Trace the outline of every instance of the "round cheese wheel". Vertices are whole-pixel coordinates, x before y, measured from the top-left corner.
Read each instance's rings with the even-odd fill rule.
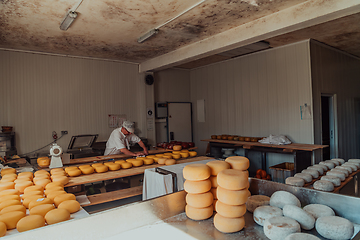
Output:
[[[45,197],[42,195],[32,195],[34,196],[30,196],[24,199],[22,203],[26,208],[29,208],[29,203],[32,201],[43,198]]]
[[[343,166],[338,166],[333,169],[344,170],[345,170],[347,174],[348,175],[352,173],[353,172],[353,168],[349,167],[351,166],[341,165]],[[355,172],[357,170],[356,168]]]
[[[287,217],[278,216],[276,217],[269,218],[264,221],[264,226],[263,228],[265,236],[269,238],[271,240],[276,240],[283,239],[288,235],[292,233],[301,232],[300,225],[297,221]]]
[[[160,159],[158,157],[154,157],[153,159],[155,163],[158,163],[158,159]]]
[[[188,164],[190,165],[186,165],[183,169],[183,177],[187,180],[195,181],[199,181],[204,180],[209,178],[211,174],[211,170],[210,167],[205,164]]]
[[[132,167],[132,163],[128,162],[125,162],[121,163],[121,168],[124,169],[128,169]]]
[[[270,204],[270,197],[263,195],[252,195],[254,196],[249,196],[246,203],[246,207],[248,211],[252,213],[258,207],[262,206],[266,206]]]
[[[48,189],[50,189],[56,187],[62,186],[62,184],[58,182],[51,182],[49,183],[45,186],[46,191]]]
[[[115,163],[111,161],[109,161],[107,162],[102,163],[107,166],[110,166],[108,165]]]
[[[284,191],[275,191],[270,198],[270,205],[273,206],[277,207],[281,209],[286,205],[294,205],[300,207],[301,207],[301,204],[299,200],[296,196],[291,193]]]
[[[317,170],[309,169],[305,169],[300,172],[303,173],[309,174],[314,178],[318,178],[319,176],[319,172]]]
[[[335,186],[339,186],[341,185],[341,181],[340,178],[334,176],[326,175],[327,176],[323,176],[319,179],[322,180],[328,181],[330,182]]]
[[[214,209],[213,205],[208,206],[210,207],[200,208],[195,208],[188,205],[186,205],[185,208],[185,212],[188,218],[195,220],[204,220],[210,218],[213,214],[213,209]]]
[[[164,165],[166,160],[168,159],[166,158],[162,157],[158,159],[158,164],[160,164]]]
[[[197,156],[197,152],[195,151],[189,151],[189,153],[190,157],[194,157]]]
[[[66,173],[71,177],[76,177],[81,175],[82,173],[82,171],[81,170],[77,168],[77,169],[70,170]]]
[[[319,175],[323,175],[324,171],[323,168],[319,167],[320,166],[312,165],[314,166],[310,166],[306,169],[315,170],[319,172]]]
[[[100,165],[102,166],[98,166],[94,167],[95,171],[98,173],[103,173],[108,171],[108,166],[104,165]]]
[[[143,165],[143,160],[139,159],[135,159],[131,162],[134,167],[138,167]]]
[[[157,156],[153,155],[148,155],[145,157],[153,159]]]
[[[46,159],[37,159],[37,162],[38,166],[43,167],[41,168],[45,168],[49,166],[50,164],[50,159],[48,158]]]
[[[64,172],[56,172],[51,175],[51,179],[58,177],[65,176],[67,176],[67,174],[64,170]]]
[[[31,191],[27,193],[24,193],[21,197],[22,199],[26,199],[27,197],[35,195],[41,195],[39,196],[43,195],[44,192],[42,191],[37,190],[39,191]]]
[[[344,173],[333,169],[329,171],[325,174],[329,176],[334,176],[340,178],[341,181],[344,181],[345,179],[346,178]]]
[[[186,158],[189,157],[189,152],[180,152],[180,154],[182,158]]]
[[[325,205],[319,204],[308,204],[310,205],[306,205],[303,209],[315,218],[315,220],[319,218],[319,217],[328,216],[335,216],[335,214],[333,210],[329,207]]]
[[[186,180],[184,183],[184,189],[187,193],[196,194],[208,192],[211,188],[211,183],[209,179],[205,179],[207,180],[198,181],[194,181]]]
[[[329,239],[349,239],[353,236],[354,232],[354,225],[348,220],[344,218],[336,216],[325,216],[317,219],[315,226],[317,232],[323,237]]]
[[[15,189],[5,189],[7,190],[0,191],[0,198],[1,196],[10,195],[20,195],[20,194],[19,190]]]
[[[217,175],[217,181],[219,186],[226,189],[231,190],[240,190],[248,187],[248,173],[249,172],[240,170],[232,169],[226,169],[222,171]]]
[[[349,159],[347,163],[346,161],[346,163],[356,164],[359,168],[360,166],[360,159]]]
[[[24,217],[17,222],[16,229],[20,232],[28,231],[29,230],[34,229],[45,226],[45,218],[39,215],[31,215],[29,216]]]
[[[221,215],[221,216],[229,218],[238,218],[243,216],[246,212],[246,206],[245,204],[241,205],[230,205],[223,203],[222,202],[218,200],[215,206],[215,211]]]
[[[155,156],[160,158],[164,156],[164,154],[156,154]]]
[[[266,205],[264,206],[260,206],[256,208],[253,212],[253,218],[256,223],[261,226],[263,226],[265,221],[266,220],[270,218],[279,216],[283,216],[282,210],[280,208],[271,206],[266,206]]]
[[[232,169],[243,170],[247,170],[249,168],[250,164],[249,159],[245,157],[241,156],[232,156],[227,158],[224,160],[230,164]]]
[[[178,155],[182,156],[180,155],[181,151],[172,151],[173,154],[180,154]]]
[[[286,218],[287,217],[291,218],[295,220],[300,224],[301,228],[307,230],[311,230],[315,225],[315,218],[310,214],[301,208],[293,205],[285,205],[283,208],[283,214]]]
[[[214,188],[218,187],[217,178],[217,176],[210,176],[209,180],[211,181],[211,184],[213,188]]]
[[[35,200],[34,200],[29,203],[28,208],[30,210],[34,207],[39,205],[46,204],[53,204],[53,200],[49,198],[39,198]]]
[[[151,158],[146,158],[143,160],[145,166],[146,165],[150,165],[154,163],[154,160]]]
[[[75,166],[70,166],[72,167],[67,167],[64,169],[67,174],[69,170],[76,170],[79,168]],[[94,164],[93,163],[93,165],[94,165]],[[102,164],[101,163],[101,165],[102,165]]]
[[[33,180],[37,181],[35,180],[42,179],[50,179],[50,175],[48,175],[50,174],[40,173],[36,175],[35,176],[33,179]],[[56,174],[58,174],[57,172]]]
[[[321,239],[311,234],[305,233],[293,233],[289,235],[283,240],[321,240]]]
[[[116,160],[115,163],[120,164],[127,162],[124,160]]]
[[[247,189],[237,190],[231,190],[225,189],[219,186],[218,188],[217,186],[217,194],[218,200],[226,204],[231,205],[240,205],[245,204],[248,198],[251,194],[250,193]]]
[[[339,166],[335,167],[333,170],[339,171],[345,174],[345,177],[348,177],[349,175],[349,171],[347,169],[343,168],[342,168]],[[350,174],[352,172],[351,170]]]
[[[213,176],[217,176],[219,172],[223,171],[221,170],[230,169],[231,167],[231,165],[227,162],[219,160],[214,160],[216,161],[211,161],[205,164],[210,167],[212,177]]]
[[[33,173],[31,172],[22,172],[18,174],[18,178],[21,177],[30,177],[32,180],[33,176]]]
[[[18,178],[12,182],[16,183],[14,184],[21,182],[27,181],[31,181],[33,180],[29,177],[24,177],[26,176]]]
[[[342,164],[341,161],[334,159],[333,159],[329,160],[329,161],[334,163],[336,168],[337,165],[338,166],[340,166]]]
[[[49,176],[50,174],[48,171],[44,170],[39,170],[35,172],[34,175],[35,177],[39,175],[44,175],[44,174]]]
[[[5,236],[7,231],[7,227],[5,223],[1,222],[0,223],[0,237]]]
[[[183,149],[179,152],[182,153],[180,152],[187,153],[190,151],[186,149]]]
[[[8,230],[15,229],[16,227],[17,222],[22,218],[26,216],[26,214],[22,211],[15,211],[11,212],[8,212],[0,215],[0,222],[1,222],[5,223]]]
[[[94,173],[94,168],[90,166],[88,167],[84,167],[80,169],[82,173],[82,174],[86,175]]]
[[[21,182],[15,184],[15,189],[19,191],[20,193],[24,193],[24,189],[28,187],[33,185],[33,182],[29,181],[25,181]]]
[[[172,158],[175,159],[180,159],[181,157],[181,155],[179,154],[172,154]]]
[[[21,211],[25,213],[26,213],[26,209],[25,206],[21,205],[12,205],[8,206],[4,208],[0,211],[0,214],[3,214],[9,212],[17,211]]]
[[[304,173],[296,173],[294,176],[294,177],[301,178],[306,182],[307,182],[307,183],[312,181],[312,176],[310,174]]]
[[[172,155],[166,155],[164,154],[163,158],[170,159],[172,159]],[[171,154],[170,152],[169,154]]]
[[[221,232],[226,233],[232,233],[237,232],[243,229],[245,225],[245,221],[244,217],[235,218],[231,218],[225,217],[221,215],[218,213],[216,213],[214,217],[214,224],[215,228]]]
[[[210,191],[213,195],[214,199],[217,199],[217,188],[211,188]]]
[[[6,196],[1,196],[0,199],[0,203],[1,203],[8,200],[16,200],[21,201],[21,199],[19,195],[4,195]]]
[[[7,174],[15,174],[16,173],[16,169],[14,168],[5,168],[1,170],[1,176],[3,176]]]
[[[0,183],[0,191],[2,191],[8,189],[14,189],[15,183],[13,182],[4,182]]]
[[[349,167],[353,170],[351,171],[356,171],[360,168],[360,164],[345,163],[345,164],[340,165],[343,167]]]
[[[323,191],[330,192],[334,190],[334,187],[333,183],[325,180],[319,180],[315,182],[314,183],[313,185],[314,189]]]
[[[27,187],[24,189],[24,194],[26,194],[33,191],[42,191],[45,189],[41,186],[35,185]]]
[[[13,182],[17,179],[16,175],[15,177],[13,176],[9,176],[11,177],[5,177],[7,178],[3,177],[0,182],[0,183],[7,182]],[[4,175],[7,176],[9,175]]]
[[[44,191],[46,197],[47,195],[48,197],[49,193],[56,191],[64,191],[64,187],[63,187],[59,185],[60,186],[55,186]]]
[[[49,198],[53,200],[56,198],[54,197],[56,197],[63,194],[67,194],[67,192],[63,190],[59,190],[57,191],[53,191],[47,194],[47,198]]]
[[[189,194],[189,192],[186,196],[186,203],[190,206],[196,208],[204,208],[209,206],[213,204],[213,196],[211,192],[205,192],[207,193],[193,194]]]
[[[335,164],[333,162],[321,161],[323,162],[319,162],[319,164],[327,166],[330,170],[331,169],[335,167]]]
[[[113,164],[109,164],[107,165],[110,171],[115,171],[121,169],[121,165],[116,163],[111,163]]]
[[[81,165],[77,167],[81,170],[82,168],[86,168],[91,167],[91,165],[85,164],[86,165]]]
[[[60,222],[65,221],[70,219],[70,213],[68,210],[61,208],[63,209],[54,209],[47,212],[45,216],[45,221],[46,219],[47,224],[54,224]]]
[[[43,187],[44,187],[49,183],[52,181],[49,179],[41,179],[39,180],[35,182],[34,181],[35,185],[37,185]]]
[[[62,202],[58,205],[58,209],[64,208],[65,209],[69,211],[70,213],[74,213],[80,210],[80,203],[78,201],[74,200],[66,200]]]
[[[176,164],[176,160],[174,159],[169,159],[165,161],[165,165],[172,165]]]
[[[8,179],[6,178],[14,179],[14,181],[17,177],[17,174],[15,173],[9,173],[7,174],[2,176],[2,179]]]
[[[53,178],[52,181],[56,183],[58,183],[62,186],[65,186],[69,181],[68,177],[64,176],[58,176],[60,177]]]
[[[64,201],[69,200],[76,200],[76,198],[74,194],[68,193],[66,194],[61,194],[55,197],[54,199],[54,203],[57,208],[59,204]]]
[[[178,151],[182,150],[182,146],[180,145],[174,145],[173,148],[173,150]]]
[[[285,184],[286,184],[299,187],[303,187],[305,184],[305,183],[304,179],[296,177],[289,177],[285,179]]]
[[[62,168],[54,168],[50,170],[50,174],[58,173],[58,172],[62,173],[66,171]]]
[[[43,204],[35,206],[29,210],[29,214],[32,215],[41,215],[43,218],[46,214],[46,213],[50,211],[51,210],[55,209],[55,206],[52,204]]]

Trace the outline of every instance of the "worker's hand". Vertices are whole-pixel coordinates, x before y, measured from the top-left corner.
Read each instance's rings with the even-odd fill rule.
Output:
[[[143,155],[143,153],[141,152],[139,152],[134,154],[136,155],[134,156],[138,157]]]
[[[144,149],[144,155],[148,155],[148,153],[147,149]]]

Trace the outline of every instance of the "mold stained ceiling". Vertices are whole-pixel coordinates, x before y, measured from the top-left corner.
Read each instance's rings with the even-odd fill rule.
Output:
[[[203,40],[241,25],[297,5],[307,2],[307,0],[200,0],[101,0],[94,1],[85,0],[0,0],[0,48],[21,50],[109,59],[137,63],[141,63]],[[272,47],[279,46],[305,39],[312,38],[360,57],[360,14],[356,13],[342,18],[267,39],[262,39],[269,42]],[[81,2],[76,11],[79,15],[67,31],[60,30],[59,26],[67,11],[77,6]],[[192,68],[229,58],[229,56],[212,55],[200,60],[178,66],[186,68]],[[159,33],[142,43],[138,43],[137,39],[150,30],[160,26]],[[189,9],[191,9],[172,21],[162,26],[166,22]],[[198,2],[203,2],[193,8]]]

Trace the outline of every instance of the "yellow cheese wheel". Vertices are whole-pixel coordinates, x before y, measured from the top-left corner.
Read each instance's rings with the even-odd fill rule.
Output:
[[[38,180],[34,182],[36,186],[37,185],[43,187],[44,187],[52,181],[49,179],[41,179],[39,180]]]
[[[127,162],[124,160],[119,160],[115,161],[115,163],[121,164]]]
[[[158,157],[154,157],[153,159],[155,163],[158,163],[158,159],[160,159]]]
[[[179,154],[179,156],[181,151],[172,151],[173,154]]]
[[[8,200],[16,200],[21,201],[21,199],[19,195],[15,194],[16,195],[5,195],[0,197],[0,203],[1,203]]]
[[[34,175],[35,177],[39,175],[44,175],[44,174],[49,176],[50,174],[48,171],[44,170],[39,170],[35,172]]]
[[[165,155],[161,158],[172,159],[172,156],[166,155]]]
[[[20,195],[20,194],[19,190],[15,189],[5,189],[7,190],[0,191],[0,198],[1,196],[10,195]]]
[[[186,204],[187,204],[192,207],[197,208],[204,208],[209,206],[213,204],[213,196],[211,192],[205,192],[207,193],[195,194],[189,194],[189,192],[186,196]]]
[[[33,229],[39,228],[45,226],[45,220],[43,216],[37,215],[32,215],[24,217],[18,221],[16,227],[19,232],[22,232],[27,231]]]
[[[51,175],[51,179],[53,179],[55,177],[63,176],[67,176],[67,173],[64,171],[62,172],[58,171],[60,172],[56,172],[52,174]]]
[[[167,152],[162,154],[165,156],[171,156],[173,154],[169,152]]]
[[[205,179],[207,180],[198,181],[194,181],[186,180],[184,183],[184,189],[187,193],[196,194],[208,192],[211,188],[211,183],[209,179]]]
[[[232,156],[227,158],[224,160],[230,164],[232,169],[243,170],[247,170],[249,168],[250,162],[249,164],[249,159],[245,157],[239,156]]]
[[[165,161],[165,165],[172,165],[176,164],[176,160],[174,159],[169,159]]]
[[[55,173],[61,173],[65,172],[63,168],[54,168],[50,170],[50,173],[51,175]]]
[[[55,179],[55,176],[52,180],[53,182],[58,183],[62,186],[65,186],[69,181],[68,177],[64,176],[61,176],[57,177]]]
[[[28,177],[33,178],[33,173],[31,172],[21,172],[18,174],[18,178],[21,177]]]
[[[143,160],[139,159],[141,160],[138,159],[136,159],[131,162],[134,167],[138,167],[143,165]]]
[[[68,210],[64,209],[53,209],[46,213],[45,218],[47,224],[54,224],[60,222],[65,221],[70,219],[70,214]]]
[[[41,215],[43,218],[46,214],[46,213],[50,211],[51,210],[55,209],[55,206],[52,204],[40,204],[42,205],[38,205],[34,207],[29,210],[29,214],[32,215]]]
[[[18,178],[14,177],[10,177],[6,178],[2,178],[0,181],[0,183],[9,182],[13,182]],[[6,174],[5,176],[7,176]]]
[[[7,173],[7,174],[2,176],[2,179],[8,179],[6,178],[16,179],[18,177],[16,173]]]
[[[144,160],[146,158],[144,157],[136,157],[137,160]],[[133,158],[132,160],[134,160]]]
[[[1,170],[1,176],[5,176],[3,175],[9,174],[16,173],[16,169],[14,168],[5,168]]]
[[[163,154],[156,154],[155,156],[160,158],[163,157]]]
[[[164,162],[168,159],[166,158],[162,157],[158,159],[158,164],[162,164],[162,165],[166,163]]]
[[[0,237],[5,236],[7,231],[7,227],[5,223],[1,222],[0,223]]]
[[[150,165],[154,163],[154,160],[151,158],[146,158],[143,160],[145,166],[146,165]]]
[[[189,157],[189,152],[180,152],[180,154],[182,158],[186,158]]]
[[[46,179],[50,179],[50,176],[46,174],[40,174],[36,175],[33,179],[34,184],[37,180]]]
[[[81,171],[82,168],[87,168],[92,166],[90,165],[81,165],[78,167]]]
[[[0,222],[1,222],[5,223],[8,230],[10,230],[16,228],[16,225],[18,221],[26,215],[24,212],[20,211],[15,211],[11,212],[8,212],[0,215]]]
[[[215,206],[216,212],[225,217],[232,218],[238,218],[244,216],[244,215],[246,212],[246,206],[245,204],[241,205],[230,205],[220,202],[222,201],[217,201],[216,205]]]
[[[182,149],[182,146],[180,145],[174,145],[173,148],[174,151],[178,151]]]
[[[208,206],[210,207],[200,208],[195,208],[188,205],[186,205],[185,208],[186,215],[191,219],[196,220],[204,220],[210,218],[213,214],[213,205]]]
[[[217,199],[217,188],[211,188],[210,192],[213,194],[214,199]]]
[[[18,178],[12,182],[16,183],[14,184],[21,182],[27,181],[31,181],[32,183],[32,179],[29,177],[21,177],[19,178]]]
[[[129,158],[131,159],[126,159],[126,162],[131,162],[136,159],[132,158]]]
[[[231,190],[240,190],[248,187],[249,182],[248,179],[248,171],[237,170],[233,169],[226,169],[222,171],[217,175],[217,181],[218,185],[226,189]]]
[[[82,173],[82,174],[86,175],[94,173],[94,168],[90,166],[88,167],[84,167],[80,169]]]
[[[51,188],[45,190],[44,193],[46,197],[47,195],[48,197],[49,193],[56,191],[64,191],[64,187],[63,187],[59,185],[60,186],[55,186]]]
[[[205,164],[188,164],[190,165],[186,165],[183,170],[183,177],[187,180],[195,181],[199,181],[207,179],[210,177],[211,171],[209,167]]]
[[[77,169],[70,170],[67,172],[70,177],[76,177],[81,175],[82,173],[82,171],[81,170],[77,168]]]
[[[37,162],[38,166],[43,167],[41,168],[45,168],[49,166],[50,164],[50,159],[48,158],[46,159],[37,159]]]
[[[46,204],[52,204],[53,202],[53,200],[49,198],[41,198],[34,200],[29,203],[28,208],[30,210],[34,207],[39,205]]]
[[[107,166],[113,164],[115,162],[109,161],[107,162],[102,163]]]
[[[30,208],[29,207],[30,202],[31,202],[38,199],[44,198],[44,196],[42,195],[32,195],[34,196],[30,196],[24,199],[22,203],[26,208]]]
[[[250,195],[250,193],[247,189],[239,190],[228,190],[223,188],[219,186],[218,188],[217,186],[217,194],[218,200],[226,204],[231,205],[241,205],[246,203],[247,199]]]
[[[145,157],[153,159],[157,156],[153,155],[148,155]]]
[[[41,186],[35,185],[31,186],[30,186],[24,189],[24,194],[28,193],[32,191],[42,191],[45,189]]]
[[[221,232],[226,233],[232,233],[237,232],[243,229],[245,225],[245,221],[244,217],[236,218],[228,218],[223,216],[218,213],[216,213],[214,217],[214,224],[215,228]]]
[[[132,167],[132,163],[130,162],[125,162],[121,163],[121,168],[124,169],[128,169]]]
[[[0,203],[0,211],[5,208],[9,206],[16,205],[21,205],[21,202],[18,200],[8,200],[6,201],[2,201],[4,202]]]
[[[33,185],[33,182],[29,181],[25,181],[21,182],[15,184],[15,189],[19,191],[20,193],[24,193],[24,189],[28,187]]]
[[[211,171],[211,175],[213,176],[217,176],[219,172],[223,171],[221,170],[230,169],[231,167],[232,166],[228,163],[224,161],[218,160],[214,160],[216,161],[211,161],[205,164],[210,167]]]
[[[91,165],[93,168],[97,167],[98,166],[102,166],[105,164],[101,163],[95,163]]]
[[[26,209],[25,206],[21,205],[12,205],[8,206],[4,208],[0,211],[0,214],[3,214],[9,212],[17,211],[21,211],[25,213],[26,213]]]
[[[62,184],[58,182],[51,182],[49,183],[45,186],[46,191],[48,189],[49,189],[60,186],[62,187]]]
[[[67,194],[67,192],[63,190],[58,190],[60,191],[53,191],[49,193],[48,192],[47,198],[49,198],[53,200],[56,198],[54,197],[56,197],[63,194]]]
[[[78,167],[74,166],[70,166],[72,167],[67,167],[64,169],[67,174],[69,170],[78,170]]]
[[[217,178],[217,176],[210,176],[209,180],[211,181],[211,184],[213,188],[214,188],[218,187]]]
[[[104,165],[100,165],[102,166],[98,166],[94,167],[95,171],[98,173],[103,173],[108,171],[108,166]]]
[[[175,159],[180,159],[181,157],[181,155],[179,154],[172,154],[172,158]]]
[[[4,182],[0,183],[0,191],[2,191],[8,189],[14,189],[15,183],[13,182]]]
[[[113,164],[108,164],[108,166],[109,170],[114,171],[121,169],[121,165],[116,163],[111,163]]]
[[[25,193],[20,197],[23,199],[25,199],[30,196],[37,195],[41,195],[39,196],[43,195],[44,192],[42,191],[36,190],[38,191],[31,191],[27,193]]]
[[[68,193],[67,194],[63,194],[59,195],[54,198],[54,203],[57,208],[59,204],[64,201],[69,200],[76,200],[76,198],[74,194]]]
[[[190,157],[194,157],[197,156],[197,152],[195,151],[189,151],[189,153]]]
[[[187,153],[190,151],[186,149],[184,149],[179,152]]]
[[[62,202],[58,205],[59,210],[60,209],[63,208],[67,210],[71,213],[72,213],[76,212],[80,210],[80,203],[78,201],[74,200],[66,200]]]

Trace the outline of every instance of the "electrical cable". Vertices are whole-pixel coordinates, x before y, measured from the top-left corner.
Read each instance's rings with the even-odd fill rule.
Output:
[[[78,2],[77,6],[76,5],[70,10],[70,11],[75,12],[77,9],[81,4],[83,2],[83,0],[81,0]],[[76,7],[75,6],[76,6]]]
[[[25,156],[32,153],[36,152],[46,147],[52,145],[50,144],[56,143],[56,141],[60,140],[62,137],[66,135],[67,134],[63,134],[57,139],[56,139],[48,144],[40,148],[30,152],[23,154],[21,154],[21,156]]]

